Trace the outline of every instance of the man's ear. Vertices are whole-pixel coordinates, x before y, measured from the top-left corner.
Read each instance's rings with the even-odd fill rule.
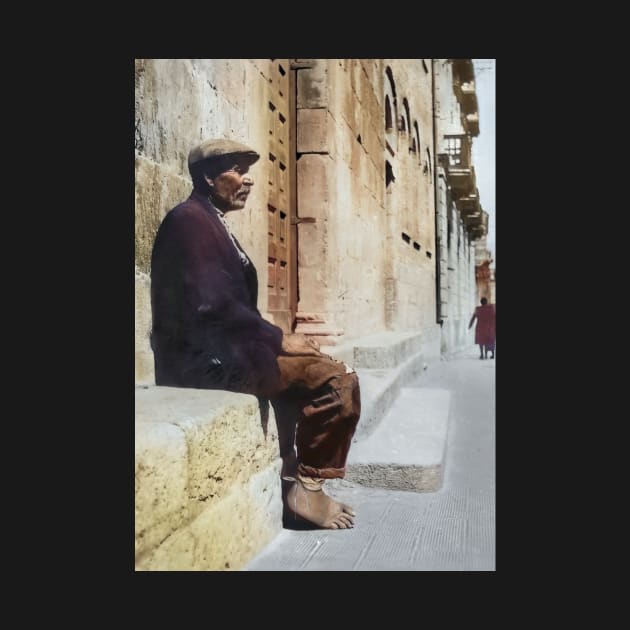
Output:
[[[208,176],[208,174],[204,173],[204,178],[210,188],[214,188],[214,184],[213,179]]]

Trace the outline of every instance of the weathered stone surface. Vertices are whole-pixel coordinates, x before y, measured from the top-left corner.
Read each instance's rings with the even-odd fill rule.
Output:
[[[210,571],[239,570],[281,531],[281,488],[279,480],[281,464],[277,462],[268,466],[245,482],[232,487],[230,493],[210,505],[189,523],[168,537],[156,548],[136,562],[136,570],[179,571]]]
[[[180,175],[187,175],[187,156],[191,146],[202,139],[200,135],[202,127],[199,122],[209,110],[216,115],[218,101],[216,91],[211,99],[207,99],[203,91],[207,81],[214,81],[212,66],[207,64],[203,66],[205,71],[212,73],[206,77],[199,72],[201,62],[197,60],[173,59],[145,59],[136,61],[136,150],[150,160],[167,168]]]
[[[275,422],[272,408],[265,438],[261,424],[258,401],[254,396],[217,390],[184,389],[168,387],[154,387],[136,390],[136,422],[169,422],[183,429],[188,445],[189,477],[188,491],[191,499],[202,502],[224,494],[234,481],[245,479],[275,460],[279,455]]]
[[[351,88],[349,81],[350,72],[345,76],[345,82],[341,84],[341,117],[349,127],[354,138],[362,132],[360,125],[361,120],[360,103],[356,94]]]
[[[300,200],[299,211],[299,217],[316,217],[320,222],[328,215],[328,204],[330,196],[330,188],[336,183],[331,178],[328,171],[331,165],[330,157],[326,155],[312,154],[307,154],[300,157],[297,163],[297,173],[298,195]]]
[[[155,380],[153,353],[150,346],[151,318],[150,287],[150,279],[148,275],[141,272],[136,266],[135,278],[135,384],[154,384]]]
[[[328,83],[327,79],[328,71],[326,60],[318,59],[313,68],[307,69],[302,69],[297,71],[297,83],[298,87],[297,96],[297,108],[323,108],[328,106]]]
[[[135,263],[142,272],[149,273],[152,249],[156,234],[163,217],[175,206],[188,198],[192,189],[190,178],[183,177],[153,162],[140,155],[136,154],[135,163],[135,177],[136,181],[135,196]]]
[[[215,570],[238,567],[269,540],[281,527],[280,465],[277,430],[273,408],[269,408],[264,430],[257,398],[231,392],[163,387],[136,388],[136,561],[138,569],[177,570],[181,568]]]
[[[185,523],[188,517],[188,471],[187,448],[185,436],[181,429],[172,424],[147,422],[135,424],[135,552],[137,556],[159,544],[179,527]]]
[[[330,113],[325,109],[300,109],[297,113],[297,149],[298,153],[327,153],[334,156],[335,125]]]
[[[431,492],[439,489],[442,484],[450,404],[450,392],[446,390],[425,388],[403,388],[389,412],[369,436],[353,445],[348,458],[346,480],[368,486],[420,492]]]

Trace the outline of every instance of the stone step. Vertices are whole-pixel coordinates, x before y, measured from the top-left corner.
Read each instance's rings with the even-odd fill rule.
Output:
[[[447,434],[451,395],[449,391],[441,389],[405,387],[382,420],[369,436],[353,444],[347,462],[346,480],[352,482],[371,487],[420,492],[431,492],[439,489],[443,481]]]
[[[399,395],[402,387],[418,381],[425,370],[429,369],[430,364],[426,362],[424,353],[416,353],[396,367],[389,369],[374,369],[360,368],[356,370],[359,377],[361,392],[361,417],[353,440],[357,441],[365,438],[375,429],[382,420]]]
[[[279,481],[281,464],[273,407],[269,408],[269,420],[263,428],[257,397],[223,391],[148,386],[135,388],[135,550],[136,570],[238,570],[281,530],[281,489]]]
[[[322,346],[322,351],[344,361],[356,369],[360,368],[377,369],[389,369],[394,368],[420,352],[429,357],[435,356],[439,357],[440,352],[439,343],[439,329],[420,332],[400,332],[388,331],[369,335],[351,340],[337,346]]]

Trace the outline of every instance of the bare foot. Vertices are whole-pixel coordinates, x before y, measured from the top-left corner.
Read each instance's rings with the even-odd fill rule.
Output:
[[[292,516],[296,514],[316,526],[325,529],[341,529],[352,528],[354,524],[353,518],[356,514],[350,506],[335,501],[321,490],[309,490],[305,488],[301,481],[296,481],[287,493],[286,502],[287,512]]]

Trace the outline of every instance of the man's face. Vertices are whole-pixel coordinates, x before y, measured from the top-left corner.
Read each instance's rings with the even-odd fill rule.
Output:
[[[248,173],[249,168],[246,164],[235,162],[230,166],[227,166],[225,170],[212,179],[206,176],[206,180],[210,186],[210,196],[215,206],[224,212],[243,209],[246,203],[250,190],[254,183],[253,179]]]

